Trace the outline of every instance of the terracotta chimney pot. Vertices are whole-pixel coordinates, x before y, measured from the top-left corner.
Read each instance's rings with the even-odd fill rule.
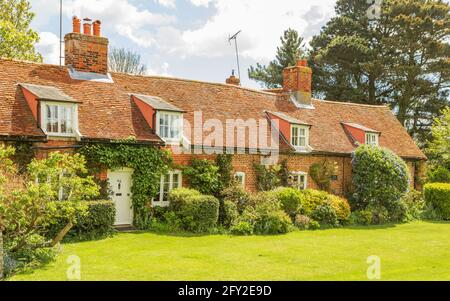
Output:
[[[100,37],[101,35],[101,21],[97,20],[93,23],[93,32],[94,36]]]
[[[84,21],[83,28],[83,33],[86,35],[92,35],[92,24],[90,23],[92,20],[88,18],[86,18],[82,21]]]
[[[76,16],[74,16],[72,20],[73,22],[73,32],[76,33],[81,33],[81,20]]]
[[[297,66],[300,67],[308,67],[308,63],[306,59],[299,59],[297,62]]]

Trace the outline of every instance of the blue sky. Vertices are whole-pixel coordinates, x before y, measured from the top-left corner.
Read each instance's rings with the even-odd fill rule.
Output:
[[[228,43],[228,36],[240,30],[239,44],[241,60],[242,84],[248,87],[258,87],[256,83],[248,79],[246,69],[257,62],[266,63],[274,58],[280,35],[289,27],[296,29],[308,40],[320,31],[320,29],[334,14],[334,0],[162,0],[63,0],[64,4],[63,17],[64,21],[63,34],[71,31],[71,18],[74,14],[81,18],[87,17],[102,20],[102,35],[108,38],[112,46],[129,48],[140,53],[151,74],[216,82],[223,82],[230,74],[232,69],[237,69],[234,46]],[[59,0],[31,0],[33,11],[37,14],[31,26],[40,33],[41,39],[37,48],[43,54],[45,63],[57,64],[59,53],[58,43],[59,27]]]

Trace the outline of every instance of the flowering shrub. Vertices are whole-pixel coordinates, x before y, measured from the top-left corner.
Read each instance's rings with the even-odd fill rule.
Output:
[[[363,210],[369,207],[373,208],[377,208],[376,212],[385,212],[382,208],[386,209],[388,215],[391,216],[399,207],[399,203],[403,195],[408,191],[409,185],[409,180],[408,169],[405,162],[399,157],[389,150],[367,145],[362,145],[354,152],[352,161],[353,169],[353,180],[354,190],[352,207],[359,210]]]

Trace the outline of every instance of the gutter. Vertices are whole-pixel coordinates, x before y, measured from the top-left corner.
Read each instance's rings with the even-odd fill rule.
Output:
[[[47,136],[37,136],[17,135],[0,135],[0,141],[7,141],[26,142],[48,142]]]

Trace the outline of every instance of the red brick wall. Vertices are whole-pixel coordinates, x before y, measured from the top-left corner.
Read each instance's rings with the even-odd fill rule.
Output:
[[[76,151],[75,150],[74,146],[78,144],[76,140],[74,139],[63,139],[65,138],[58,139],[54,139],[50,140],[46,143],[35,143],[34,146],[36,150],[36,158],[40,159],[44,159],[48,157],[49,153],[54,152],[68,153],[72,154]]]
[[[77,71],[90,72],[105,74],[108,72],[108,39],[101,37],[76,33],[70,33],[65,36],[65,65],[72,65]]]
[[[283,160],[287,159],[287,163],[289,171],[294,172],[304,172],[308,173],[308,188],[317,189],[317,186],[309,174],[309,169],[312,164],[320,162],[325,159],[332,160],[337,162],[337,180],[333,181],[331,186],[334,193],[340,195],[344,195],[352,181],[351,176],[351,157],[345,157],[320,156],[302,155],[296,155],[280,155],[279,163]],[[262,156],[256,155],[242,154],[244,155],[234,155],[232,163],[234,172],[244,172],[246,175],[246,189],[253,192],[257,191],[257,176],[254,168],[254,164],[261,164],[261,160]],[[188,154],[178,155],[174,154],[173,157],[175,165],[187,166],[193,158],[215,160],[216,156],[214,155],[192,155]],[[188,179],[183,178],[183,185],[188,185]]]

